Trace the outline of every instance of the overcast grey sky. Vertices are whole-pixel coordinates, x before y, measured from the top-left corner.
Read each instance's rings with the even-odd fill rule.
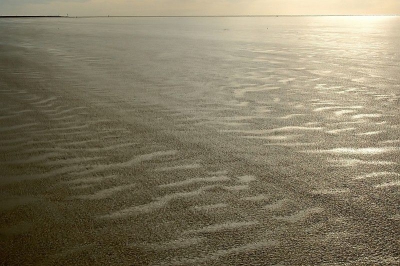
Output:
[[[94,15],[272,15],[277,14],[284,15],[347,14],[372,15],[381,14],[385,15],[396,14],[400,14],[400,0],[0,0],[0,15],[66,15],[67,13],[71,16]]]

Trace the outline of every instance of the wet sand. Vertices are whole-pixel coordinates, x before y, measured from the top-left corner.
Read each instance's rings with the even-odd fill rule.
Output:
[[[135,80],[122,70],[119,74],[108,72],[112,64],[70,61],[68,55],[77,56],[84,52],[74,51],[64,54],[56,51],[3,44],[0,48],[0,255],[3,265],[393,265],[399,265],[399,209],[400,197],[399,94],[394,81],[384,88],[364,85],[351,89],[360,80],[348,81],[345,85],[329,84],[328,72],[313,72],[302,68],[282,76],[271,74],[268,82],[254,84],[265,76],[262,68],[247,69],[248,82],[241,77],[210,95],[205,91],[187,88],[188,93],[180,93],[181,87],[166,90],[147,88],[155,84]],[[244,46],[245,53],[261,54],[257,61],[272,60],[258,48]],[[274,58],[278,65],[286,62],[283,56]],[[133,87],[134,93],[123,93],[127,87]],[[307,89],[301,90],[307,80]]]

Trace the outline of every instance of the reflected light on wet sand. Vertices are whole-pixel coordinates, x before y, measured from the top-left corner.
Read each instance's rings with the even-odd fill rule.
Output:
[[[396,152],[400,150],[400,148],[396,147],[383,147],[379,148],[373,147],[369,147],[371,148],[338,148],[326,150],[322,150],[306,151],[304,152],[319,153],[339,154],[360,155],[374,155],[392,152]]]

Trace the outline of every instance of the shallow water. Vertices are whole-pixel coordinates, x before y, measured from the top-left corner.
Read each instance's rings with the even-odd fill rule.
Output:
[[[398,265],[400,157],[399,135],[400,95],[400,17],[248,17],[244,18],[132,18],[0,19],[0,193],[0,255],[10,265],[35,264],[46,265],[63,264],[174,265],[374,265]]]

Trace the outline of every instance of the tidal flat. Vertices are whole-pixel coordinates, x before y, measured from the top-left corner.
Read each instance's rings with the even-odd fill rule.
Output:
[[[400,265],[400,244],[400,137],[400,17],[286,17],[115,18],[7,18],[0,21],[0,265]]]

